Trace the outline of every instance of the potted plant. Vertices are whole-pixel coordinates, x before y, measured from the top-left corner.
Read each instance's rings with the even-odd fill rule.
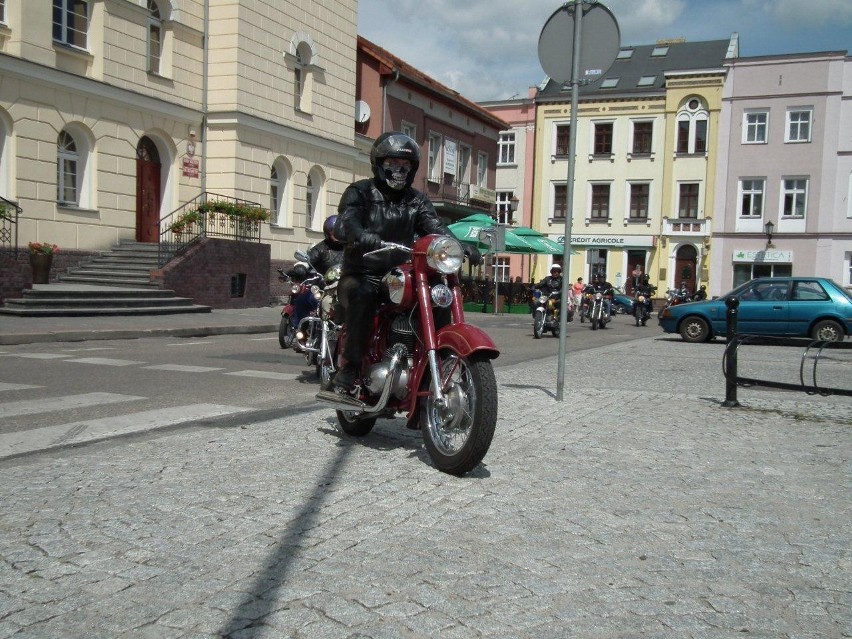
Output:
[[[28,242],[29,260],[33,274],[33,284],[45,284],[49,283],[49,275],[52,264],[53,255],[59,252],[59,247],[54,244],[38,242]]]

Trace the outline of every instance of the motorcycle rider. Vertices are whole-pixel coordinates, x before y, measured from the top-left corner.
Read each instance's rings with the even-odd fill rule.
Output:
[[[562,288],[562,267],[558,264],[552,264],[550,271],[550,275],[545,277],[535,285],[536,288],[541,290],[544,297],[547,298],[552,292],[560,293]]]
[[[594,273],[592,281],[583,292],[595,294],[599,292],[603,294],[603,298],[604,308],[606,315],[611,316],[612,306],[611,308],[612,298],[615,293],[613,285],[607,281],[603,279],[599,273]]]
[[[413,188],[412,184],[420,162],[420,148],[412,138],[400,132],[386,132],[377,138],[371,149],[370,158],[373,177],[352,183],[345,189],[338,206],[338,216],[332,233],[344,244],[341,280],[338,285],[338,297],[345,310],[346,339],[343,355],[343,365],[333,379],[333,384],[344,392],[353,390],[361,374],[361,364],[367,349],[373,317],[378,307],[381,278],[392,268],[407,261],[409,254],[391,250],[367,254],[380,248],[383,241],[412,246],[415,237],[436,234],[451,236],[426,195]],[[465,246],[464,250],[471,264],[478,265],[482,256],[475,247]]]
[[[649,317],[652,310],[652,297],[657,288],[657,287],[650,284],[649,277],[646,273],[641,278],[634,291],[634,296],[638,298],[639,295],[645,295],[645,305]],[[646,318],[641,319],[641,326],[646,326]],[[639,303],[637,301],[633,303]]]
[[[338,215],[332,215],[325,220],[323,227],[324,239],[320,242],[314,245],[307,251],[308,261],[313,268],[320,274],[325,274],[327,270],[333,266],[342,262],[342,258],[344,245],[335,238],[333,234],[334,226],[337,220]]]
[[[705,285],[701,285],[698,292],[695,293],[692,298],[692,301],[702,301],[707,299],[706,287]]]

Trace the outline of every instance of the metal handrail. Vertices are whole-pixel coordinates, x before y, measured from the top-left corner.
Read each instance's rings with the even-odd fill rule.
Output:
[[[242,206],[266,210],[258,203],[244,199],[204,191],[161,220],[161,229],[159,241],[158,262],[160,268],[173,258],[183,253],[193,244],[197,242],[203,237],[222,237],[238,241],[253,241],[260,242],[262,221],[258,220],[248,220],[216,210],[216,203],[223,203],[234,206]]]
[[[22,209],[17,203],[0,196],[0,249],[9,250],[16,259],[18,255],[18,225],[19,219]],[[14,211],[14,214],[10,213],[10,209]]]

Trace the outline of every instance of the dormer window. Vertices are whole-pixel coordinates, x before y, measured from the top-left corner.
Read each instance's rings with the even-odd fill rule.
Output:
[[[669,46],[655,46],[651,53],[651,57],[662,57],[666,56],[669,50]]]
[[[618,85],[620,78],[607,78],[602,81],[600,88],[605,89],[609,89],[614,88]]]
[[[649,76],[642,76],[637,83],[637,86],[641,87],[648,86],[653,86],[656,79],[656,75],[651,75]]]
[[[623,49],[618,52],[616,59],[623,60],[632,58],[634,51],[633,49]]]

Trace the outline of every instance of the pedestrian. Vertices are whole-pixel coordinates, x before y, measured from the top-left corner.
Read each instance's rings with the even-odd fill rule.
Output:
[[[407,135],[397,132],[387,132],[377,138],[370,151],[370,159],[373,177],[351,183],[343,193],[338,208],[338,217],[332,233],[344,244],[342,276],[338,286],[338,297],[346,312],[345,323],[346,334],[342,366],[333,379],[333,385],[344,391],[353,391],[361,375],[361,364],[367,349],[373,317],[378,307],[380,280],[390,269],[408,260],[408,254],[390,250],[374,252],[382,247],[382,242],[391,242],[411,246],[415,237],[436,234],[452,236],[426,195],[413,188],[412,184],[420,162],[420,151],[416,142]],[[482,257],[475,247],[465,245],[464,251],[471,264],[478,265]]]
[[[585,289],[585,285],[582,277],[578,277],[576,281],[572,286],[572,294],[574,301],[575,309],[581,309],[582,297],[583,290]]]

